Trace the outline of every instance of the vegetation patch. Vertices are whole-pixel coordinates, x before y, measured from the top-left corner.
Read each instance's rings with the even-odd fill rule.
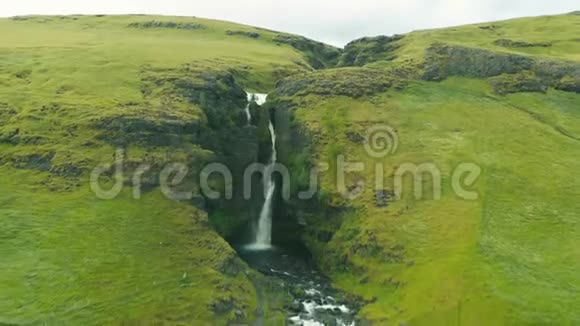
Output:
[[[353,98],[357,98],[383,92],[393,86],[395,82],[390,76],[383,71],[364,68],[343,68],[314,73],[304,74],[289,77],[279,82],[275,91],[276,94],[282,96],[303,96],[309,94],[314,94],[326,96],[345,96]]]
[[[580,93],[580,78],[578,77],[575,78],[570,76],[565,76],[556,84],[555,88],[559,90],[571,92]]]
[[[489,31],[494,31],[502,27],[500,27],[500,26],[492,24],[493,25],[489,25],[479,26],[479,29]]]
[[[306,59],[311,66],[316,69],[328,68],[336,66],[340,56],[341,50],[335,47],[300,36],[287,34],[277,34],[272,40],[275,42],[283,44],[287,44],[304,53]]]
[[[227,30],[226,33],[227,35],[232,36],[242,36],[250,38],[257,39],[261,37],[261,34],[260,34],[256,32],[243,31],[237,30]]]
[[[17,114],[17,111],[7,103],[0,103],[0,122],[5,123]]]
[[[494,44],[498,46],[510,48],[519,48],[540,47],[551,47],[552,43],[548,42],[528,43],[530,42],[520,41],[515,41],[507,39],[499,39],[495,41],[494,40]]]
[[[339,61],[338,66],[363,66],[370,63],[382,60],[389,61],[395,58],[392,52],[399,48],[401,46],[399,40],[403,39],[404,35],[396,35],[392,36],[365,37],[348,43],[345,47]]]
[[[491,78],[490,83],[497,94],[504,95],[509,93],[526,92],[536,92],[545,93],[549,86],[540,78],[528,71],[516,74],[506,74]]]
[[[422,78],[431,81],[440,81],[452,76],[479,78],[495,77],[505,75],[491,80],[492,85],[498,93],[508,93],[520,91],[544,92],[550,86],[561,90],[576,92],[579,86],[580,74],[580,63],[560,60],[536,59],[532,57],[505,53],[501,53],[483,49],[452,46],[443,44],[435,44],[426,51],[425,66]]]
[[[152,29],[157,28],[177,29],[188,30],[194,30],[205,29],[204,25],[196,23],[182,23],[162,21],[148,21],[146,22],[138,22],[130,23],[127,27],[134,28]]]
[[[533,66],[534,60],[524,56],[505,53],[500,53],[477,48],[471,48],[455,46],[444,44],[435,44],[427,49],[425,61],[425,71],[423,77],[424,80],[437,81],[443,80],[450,76],[459,76],[481,78],[496,76],[506,73],[511,74],[519,72],[523,70],[530,70]]]

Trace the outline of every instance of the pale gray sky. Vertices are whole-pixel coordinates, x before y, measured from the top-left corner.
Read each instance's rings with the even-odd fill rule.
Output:
[[[125,14],[130,13],[193,16],[226,20],[300,34],[336,45],[342,45],[358,37],[385,34],[405,33],[413,30],[448,26],[504,19],[516,17],[566,13],[580,9],[580,2],[576,0],[364,0],[352,1],[330,0],[160,0],[3,0],[0,4],[0,16],[9,16],[33,14]]]

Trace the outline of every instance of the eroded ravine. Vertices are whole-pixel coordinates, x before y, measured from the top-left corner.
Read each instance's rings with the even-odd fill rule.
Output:
[[[271,175],[277,160],[277,149],[275,123],[270,119],[269,126],[271,148],[269,160],[266,166],[263,181],[265,197],[258,219],[251,222],[256,224],[252,243],[233,244],[241,258],[253,268],[274,281],[278,291],[289,294],[290,299],[284,307],[286,312],[286,322],[290,325],[317,326],[326,325],[330,326],[355,325],[357,309],[355,303],[347,301],[343,295],[332,287],[329,279],[317,270],[306,247],[301,243],[294,244],[291,249],[276,245],[276,239],[272,239],[273,205],[275,200],[277,185],[277,180]],[[262,289],[259,282],[253,282],[258,296],[259,305],[255,325],[260,325],[264,323],[263,317],[264,293],[273,289]],[[249,102],[253,101],[260,106],[265,103],[267,94],[248,94]],[[249,123],[253,120],[247,104],[246,113]]]

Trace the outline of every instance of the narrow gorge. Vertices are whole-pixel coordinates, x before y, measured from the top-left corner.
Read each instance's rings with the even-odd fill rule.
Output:
[[[283,300],[288,322],[292,325],[301,326],[354,326],[356,313],[355,305],[345,299],[344,295],[332,288],[330,280],[318,270],[306,246],[302,244],[300,238],[295,238],[289,248],[283,247],[289,243],[280,245],[272,237],[274,204],[281,206],[286,205],[277,191],[277,183],[285,181],[278,177],[275,171],[275,167],[277,163],[277,147],[274,114],[267,113],[270,117],[268,124],[270,140],[269,158],[264,167],[261,182],[264,194],[264,200],[257,218],[250,220],[250,225],[246,229],[252,234],[245,239],[251,239],[249,243],[233,243],[240,257],[256,270],[274,281],[275,286],[270,287],[269,291],[289,294],[287,299]],[[253,119],[249,109],[253,102],[261,107],[266,103],[267,95],[248,93],[248,104],[245,109],[249,125]],[[253,282],[257,287],[264,286],[261,282]],[[283,211],[280,206],[277,211]],[[234,239],[239,239],[234,234]],[[264,288],[257,291],[263,292]]]

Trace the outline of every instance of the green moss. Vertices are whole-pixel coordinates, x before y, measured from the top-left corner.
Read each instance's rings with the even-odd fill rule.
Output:
[[[265,323],[279,324],[284,318],[278,309],[285,296],[273,285],[262,292],[262,279],[248,270],[214,228],[226,237],[248,220],[247,201],[204,201],[197,188],[195,175],[207,161],[231,162],[236,170],[266,154],[258,149],[268,142],[266,123],[273,108],[279,140],[279,158],[293,170],[293,193],[306,188],[309,167],[327,162],[330,170],[322,175],[320,193],[308,202],[287,202],[290,211],[306,223],[302,235],[320,265],[338,287],[362,298],[361,318],[377,324],[478,324],[483,316],[491,324],[578,324],[577,264],[578,180],[569,176],[577,167],[579,131],[578,92],[580,43],[574,33],[578,15],[531,18],[409,33],[402,38],[376,37],[354,41],[343,51],[302,37],[218,21],[184,17],[100,16],[31,16],[0,20],[3,49],[0,53],[0,173],[3,177],[0,189],[0,252],[11,268],[0,270],[0,282],[5,285],[0,295],[0,324],[112,324],[129,323],[202,324],[251,323],[263,313]],[[441,200],[413,198],[411,178],[405,178],[402,199],[379,206],[372,169],[346,175],[347,190],[363,190],[356,200],[347,200],[336,186],[336,155],[371,166],[384,164],[384,193],[393,192],[393,173],[401,164],[431,162],[440,167],[444,186]],[[143,162],[152,165],[141,200],[134,200],[128,186],[116,200],[102,201],[89,192],[87,173],[99,163],[112,161],[117,146],[126,149],[125,183],[130,183],[131,172]],[[158,191],[156,175],[167,162],[182,162],[191,167],[186,186],[195,194],[190,202],[171,202]],[[381,160],[367,156],[363,137],[374,124],[394,127],[400,140],[398,151]],[[449,185],[453,170],[461,162],[475,162],[484,172],[473,188],[481,196],[475,201],[460,200]],[[269,92],[277,85],[270,106],[252,109],[254,126],[245,126],[242,109],[245,103],[243,90]],[[332,68],[338,64],[362,66],[311,72],[315,68]],[[104,174],[102,182],[111,184],[112,172]],[[216,189],[225,187],[222,180],[211,180]],[[424,180],[426,190],[433,186],[433,179]],[[213,209],[210,220],[201,209]]]
[[[527,72],[528,73],[523,73],[511,75],[506,74],[496,77],[490,79],[491,84],[495,92],[502,95],[510,93],[525,92],[537,92],[544,93],[547,91],[548,85],[541,79],[531,73]]]
[[[0,189],[1,256],[10,261],[11,269],[0,269],[0,279],[5,286],[0,294],[0,323],[19,324],[169,324],[250,323],[256,318],[257,300],[253,283],[245,274],[245,265],[236,261],[234,251],[212,228],[203,210],[207,208],[197,186],[199,172],[207,161],[242,164],[256,159],[258,143],[254,128],[246,128],[241,118],[246,101],[244,89],[268,92],[274,85],[278,76],[312,69],[303,59],[302,53],[287,45],[278,45],[271,40],[276,32],[260,31],[264,38],[254,39],[227,37],[227,30],[253,32],[254,28],[218,21],[184,17],[102,16],[34,16],[0,20],[0,34],[3,40],[0,73],[0,170],[5,178]],[[89,189],[89,174],[99,163],[113,163],[117,148],[124,149],[124,189],[121,195],[110,201],[99,200]],[[192,201],[176,202],[168,200],[158,189],[159,173],[167,163],[181,162],[190,168],[182,188],[193,192]],[[143,176],[142,199],[133,199],[131,189],[133,173],[143,163],[152,167]],[[217,204],[217,209],[244,210],[239,202]],[[107,171],[101,178],[103,185],[111,184],[113,171]]]
[[[560,80],[556,86],[557,89],[565,91],[580,93],[580,78],[574,78],[570,76],[565,76]]]
[[[344,97],[310,96],[293,110],[295,120],[312,133],[313,158],[315,162],[331,162],[336,154],[344,154],[351,161],[363,162],[372,168],[376,160],[366,155],[362,144],[350,141],[346,130],[363,135],[369,126],[387,124],[399,130],[399,151],[380,160],[384,165],[387,189],[393,185],[392,174],[401,163],[434,162],[443,174],[443,196],[441,200],[414,200],[410,180],[405,181],[403,198],[385,208],[375,205],[374,169],[347,174],[347,185],[355,185],[362,177],[366,185],[363,195],[352,202],[337,194],[335,173],[323,173],[322,188],[332,206],[347,205],[348,211],[330,217],[320,213],[309,216],[305,237],[323,269],[330,271],[337,286],[363,297],[367,303],[360,315],[374,323],[447,324],[458,319],[468,324],[485,312],[497,324],[534,322],[540,320],[545,323],[570,323],[580,318],[573,307],[579,303],[568,284],[578,283],[574,271],[577,267],[570,259],[577,233],[569,227],[577,220],[575,212],[579,209],[572,197],[577,195],[576,182],[566,176],[576,167],[577,141],[558,131],[565,129],[572,134],[580,127],[578,111],[573,109],[579,95],[550,90],[546,93],[522,93],[498,98],[492,95],[486,81],[452,77],[441,83],[411,82],[404,91],[391,91],[355,100]],[[483,174],[475,186],[481,195],[477,201],[464,201],[455,196],[448,182],[454,167],[461,162],[475,162],[483,168]],[[521,111],[513,105],[529,108],[530,112]],[[432,182],[426,179],[426,190]],[[562,186],[571,192],[560,192]],[[332,142],[319,141],[332,138]]]
[[[43,184],[46,174],[1,167],[2,175],[9,176],[2,181],[1,229],[0,234],[2,256],[11,262],[10,269],[2,269],[0,279],[4,285],[0,297],[1,314],[0,321],[11,324],[42,323],[88,324],[125,323],[165,323],[221,321],[232,319],[233,314],[215,315],[209,307],[216,297],[232,297],[235,307],[250,314],[256,307],[252,286],[243,273],[228,276],[220,271],[233,250],[208,227],[206,214],[193,207],[165,199],[158,190],[146,194],[139,200],[132,199],[129,191],[125,191],[116,200],[106,201],[98,199],[85,187],[73,193],[57,193],[47,190]]]
[[[317,69],[333,67],[335,66],[339,58],[341,52],[339,49],[320,42],[314,41],[301,36],[286,34],[279,34],[274,37],[273,41],[282,44],[288,44],[300,51],[305,53],[305,57],[308,62],[313,68]]]
[[[362,66],[379,61],[391,61],[395,58],[392,53],[394,51],[400,46],[400,42],[396,42],[400,40],[405,36],[399,35],[390,36],[365,37],[351,42],[346,45],[339,61],[338,66]]]
[[[531,69],[534,63],[533,59],[527,57],[503,53],[499,53],[481,49],[453,46],[442,44],[436,44],[427,49],[425,73],[422,77],[426,80],[437,81],[442,80],[450,76],[458,76],[482,78],[497,76],[504,73],[511,74]]]
[[[553,43],[547,42],[531,43],[523,41],[514,41],[507,39],[499,39],[495,41],[494,40],[494,44],[498,46],[510,48],[519,48],[538,47],[551,47]]]
[[[277,95],[284,96],[304,96],[310,94],[315,94],[325,96],[346,96],[356,98],[384,91],[394,85],[395,81],[393,77],[383,71],[364,68],[342,68],[292,76],[279,82],[275,91]]]
[[[182,23],[170,22],[150,21],[145,22],[140,22],[130,23],[127,27],[134,28],[160,28],[179,29],[190,30],[203,29],[206,27],[200,24],[194,23]]]

